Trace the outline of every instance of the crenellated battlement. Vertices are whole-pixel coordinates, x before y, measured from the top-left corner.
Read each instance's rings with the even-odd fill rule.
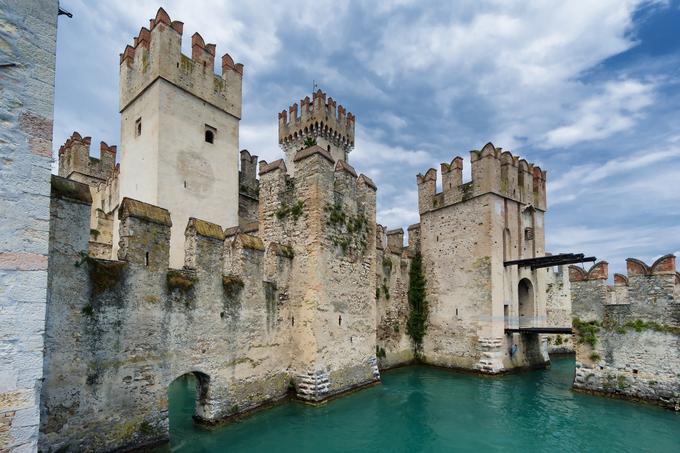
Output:
[[[298,103],[292,104],[287,111],[283,110],[278,114],[279,124],[279,143],[284,144],[300,141],[309,136],[316,137],[322,136],[330,139],[347,149],[349,151],[354,147],[355,117],[351,112],[347,112],[345,108],[330,97],[326,98],[326,94],[319,89],[313,95],[312,100],[307,96]]]
[[[59,162],[58,167],[58,174],[63,177],[86,183],[92,186],[96,186],[101,183],[105,182],[115,173],[117,148],[115,145],[110,146],[101,140],[100,145],[99,159],[90,155],[91,137],[88,136],[84,137],[78,132],[74,132],[59,149],[58,158]]]
[[[470,151],[472,181],[466,183],[462,183],[463,161],[462,157],[456,157],[449,163],[442,163],[440,167],[442,175],[442,192],[436,193],[437,169],[431,168],[424,174],[417,175],[417,180],[419,195],[419,209],[421,213],[458,203],[486,193],[495,193],[506,198],[525,204],[530,204],[536,209],[544,211],[547,209],[546,194],[546,172],[523,159],[488,143],[480,150]]]
[[[607,262],[598,262],[588,271],[572,265],[569,270],[576,358],[574,388],[638,400],[645,400],[680,411],[680,376],[676,373],[680,364],[680,351],[677,347],[680,336],[680,276],[677,272],[675,255],[669,254],[659,258],[650,266],[638,259],[627,258],[627,275],[614,274],[614,285],[607,285]]]
[[[289,165],[289,171],[294,174],[292,162],[297,152],[305,147],[305,140],[309,138],[315,139],[317,143],[329,152],[334,161],[341,160],[347,161],[349,152],[354,148],[355,130],[355,116],[331,98],[319,89],[313,95],[312,100],[307,96],[298,103],[291,104],[288,111],[284,110],[278,114],[279,128],[279,143],[286,156],[286,160]]]
[[[178,87],[196,96],[219,109],[227,112],[240,119],[241,114],[241,102],[243,65],[235,62],[229,54],[224,54],[221,59],[221,75],[216,75],[214,66],[216,53],[216,44],[206,44],[200,33],[193,33],[191,40],[192,53],[190,58],[180,52],[184,25],[179,21],[172,21],[164,8],[159,8],[155,18],[150,20],[149,28],[142,27],[131,45],[127,45],[120,55],[120,108],[121,112],[156,80],[161,79]]]
[[[676,269],[676,260],[675,255],[669,254],[659,258],[650,266],[638,259],[627,258],[627,275],[614,273],[614,285],[608,285],[608,263],[604,261],[598,262],[587,271],[577,266],[569,266],[569,278],[572,290],[572,303],[575,316],[587,321],[607,319],[620,323],[637,320],[655,322],[671,325],[677,324],[677,307],[680,302],[680,274]]]

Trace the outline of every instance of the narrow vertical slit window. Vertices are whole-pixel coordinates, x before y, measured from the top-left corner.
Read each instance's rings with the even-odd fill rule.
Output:
[[[214,141],[216,133],[216,129],[213,127],[206,124],[205,126],[204,135],[204,139],[206,143],[214,144]]]
[[[135,122],[135,136],[140,136],[142,132],[142,120],[140,116]]]

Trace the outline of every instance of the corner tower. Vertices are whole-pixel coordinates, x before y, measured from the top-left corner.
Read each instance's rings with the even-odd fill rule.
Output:
[[[311,102],[308,96],[301,100],[299,105],[295,103],[289,107],[288,111],[284,110],[278,115],[279,127],[279,143],[285,155],[286,166],[291,176],[295,173],[294,158],[297,151],[307,147],[304,143],[307,138],[314,138],[319,146],[330,153],[334,162],[341,160],[347,162],[350,151],[354,148],[355,126],[355,116],[341,105],[337,106],[336,102],[319,89],[314,93]]]
[[[197,217],[225,227],[238,224],[238,137],[241,108],[243,65],[235,64],[228,54],[222,55],[222,75],[214,74],[215,44],[206,44],[197,32],[192,37],[192,56],[188,57],[180,52],[184,23],[172,20],[161,7],[148,27],[142,27],[132,46],[128,45],[120,56],[121,163],[120,182],[120,199],[128,197],[168,209],[172,215],[170,264],[174,267],[183,266],[184,230],[189,217]]]

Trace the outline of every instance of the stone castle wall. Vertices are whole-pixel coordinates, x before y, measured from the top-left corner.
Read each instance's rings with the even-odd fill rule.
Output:
[[[3,119],[0,131],[0,211],[2,218],[0,225],[0,451],[30,452],[37,449],[39,419],[39,399],[42,377],[48,257],[49,203],[49,184],[51,168],[54,85],[58,2],[54,0],[0,0],[0,110]]]
[[[84,185],[55,177],[53,186],[45,377],[42,400],[41,450],[50,451],[65,447],[78,451],[109,449],[150,443],[168,438],[167,388],[174,379],[187,373],[195,373],[202,384],[195,414],[204,421],[213,422],[287,395],[289,380],[287,369],[290,338],[286,299],[280,296],[287,286],[291,258],[276,252],[273,243],[267,251],[258,237],[242,234],[225,241],[221,227],[193,218],[186,228],[186,263],[183,269],[168,269],[171,218],[166,210],[125,198],[121,205],[121,246],[118,261],[88,258],[90,193]]]
[[[549,268],[546,272],[547,289],[546,304],[547,326],[552,327],[570,327],[572,323],[571,294],[571,288],[569,279],[569,275],[564,266],[559,266],[556,272]],[[546,334],[549,354],[570,354],[574,352],[574,347],[572,339],[572,335],[564,334]]]
[[[651,267],[636,259],[627,259],[627,276],[616,274],[614,287],[607,285],[608,267],[606,262],[597,263],[588,272],[572,265],[569,272],[572,290],[572,302],[576,343],[576,369],[574,388],[623,398],[645,400],[680,411],[680,348],[680,300],[679,296],[680,276],[676,271],[675,258],[672,254],[658,259]]]
[[[283,160],[260,163],[259,231],[265,245],[273,241],[289,245],[294,253],[290,293],[293,335],[291,368],[299,384],[298,395],[309,400],[319,400],[348,388],[376,381],[379,377],[376,359],[375,296],[375,184],[364,175],[357,176],[353,168],[341,160],[334,164],[329,152],[317,146],[297,151],[295,159],[296,171],[294,179],[288,174]]]
[[[403,247],[404,233],[402,229],[386,232],[383,226],[378,225],[376,244],[377,249],[376,258],[376,309],[377,343],[376,354],[378,358],[380,368],[385,369],[410,363],[415,359],[413,346],[410,338],[407,333],[407,323],[410,311],[408,299],[409,275],[411,260],[413,255],[419,248],[417,237],[418,225],[412,225],[409,229],[409,247]]]
[[[259,225],[255,228],[234,227],[227,230],[203,220],[191,219],[185,229],[185,266],[180,269],[170,269],[169,252],[172,221],[167,210],[127,198],[121,201],[118,261],[93,258],[90,225],[92,196],[88,185],[54,176],[52,183],[45,381],[42,393],[41,448],[47,452],[63,448],[88,451],[146,445],[168,439],[167,388],[174,379],[190,372],[197,376],[200,387],[195,416],[203,422],[213,423],[287,396],[291,389],[301,400],[320,401],[338,393],[379,381],[376,353],[375,266],[375,185],[343,162],[333,165],[322,148],[299,151],[297,178],[286,175],[284,165],[262,163]]]

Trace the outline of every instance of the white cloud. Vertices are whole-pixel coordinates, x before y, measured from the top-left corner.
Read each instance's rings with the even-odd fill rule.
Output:
[[[547,132],[542,147],[568,147],[583,141],[606,138],[614,134],[631,128],[644,109],[652,104],[654,100],[653,91],[655,85],[634,80],[606,82],[601,92],[581,102],[569,116],[572,121],[567,125],[558,127]]]
[[[643,176],[641,169],[654,164],[680,158],[680,147],[672,147],[656,151],[644,151],[628,156],[615,158],[600,164],[586,164],[573,167],[558,178],[548,183],[548,193],[552,207],[562,202],[574,200],[582,193],[598,187],[596,183],[609,178],[626,174],[630,176],[613,184],[623,184],[629,187],[637,186],[638,191],[641,187],[653,189],[658,186],[658,179],[637,179]],[[608,188],[613,192],[611,184]]]
[[[349,155],[353,162],[367,167],[380,166],[386,166],[396,164],[406,164],[411,168],[416,168],[426,163],[429,163],[432,159],[429,153],[420,149],[411,150],[400,146],[390,146],[380,142],[370,135],[368,131],[357,125],[356,138],[356,149]]]
[[[430,86],[437,90],[436,104],[444,111],[463,97],[476,96],[491,109],[493,125],[492,138],[500,138],[499,145],[512,148],[521,143],[516,137],[522,137],[532,144],[547,139],[546,146],[563,146],[586,140],[604,138],[630,127],[645,107],[650,106],[654,85],[632,80],[583,83],[579,78],[603,60],[633,47],[637,43],[630,33],[634,10],[649,1],[600,1],[540,2],[488,2],[453,6],[446,11],[399,16],[389,22],[382,32],[378,45],[360,54],[367,66],[394,85],[406,83]],[[407,39],[394,39],[405,31],[409,30]],[[597,105],[608,107],[600,113],[596,109]],[[575,105],[578,111],[570,115]]]

